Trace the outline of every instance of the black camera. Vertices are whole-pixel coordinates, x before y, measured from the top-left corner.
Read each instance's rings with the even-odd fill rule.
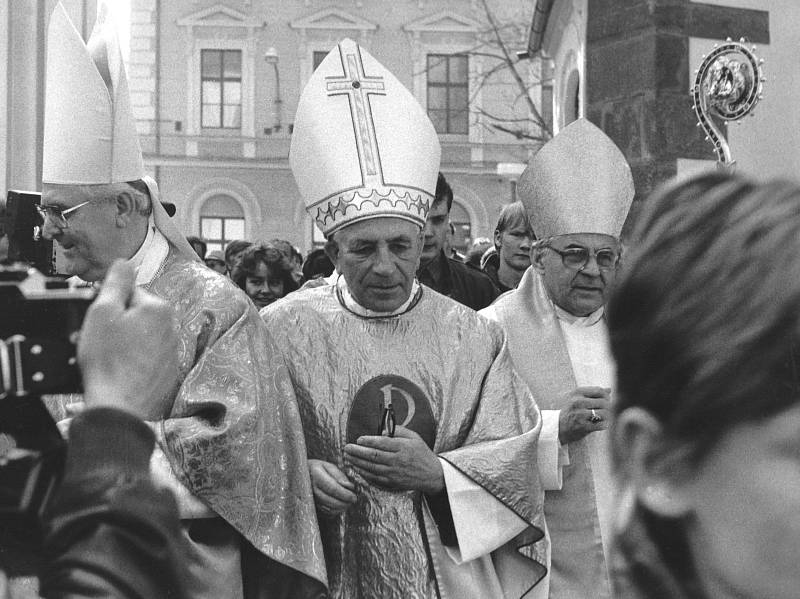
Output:
[[[77,336],[87,309],[94,297],[94,290],[87,288],[70,288],[64,280],[49,278],[22,264],[15,266],[0,266],[0,559],[6,572],[11,575],[30,574],[35,568],[35,558],[42,541],[41,518],[60,481],[64,466],[65,444],[52,417],[41,400],[41,395],[81,392],[81,380],[76,358]]]
[[[37,192],[10,190],[7,194],[5,210],[4,228],[9,240],[8,258],[10,262],[22,262],[27,263],[46,275],[52,275],[56,273],[54,246],[53,242],[42,238],[41,233],[41,219],[35,207],[41,203],[41,194]]]

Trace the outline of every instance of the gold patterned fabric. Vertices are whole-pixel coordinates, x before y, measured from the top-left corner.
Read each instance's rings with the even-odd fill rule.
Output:
[[[249,299],[226,278],[200,264],[180,256],[173,246],[167,257],[147,289],[173,305],[179,320],[177,325],[181,340],[178,378],[171,392],[172,408],[169,417],[157,425],[157,436],[174,472],[183,484],[247,539],[259,552],[317,581],[319,590],[327,581],[307,468],[305,446],[296,401],[283,359]]]
[[[337,286],[329,285],[294,293],[260,312],[278,346],[284,351],[303,420],[309,457],[335,463],[355,483],[357,500],[341,517],[319,517],[332,598],[345,599],[437,598],[437,563],[432,557],[425,531],[424,496],[417,492],[394,492],[372,486],[343,463],[343,447],[361,434],[378,434],[384,401],[391,395],[397,423],[416,431],[438,455],[520,517],[528,526],[512,543],[526,557],[524,589],[531,589],[544,575],[543,535],[542,506],[543,496],[536,470],[536,434],[526,434],[539,426],[540,414],[528,389],[512,369],[501,328],[461,305],[425,287],[405,312],[394,316],[370,318],[351,313],[344,305]]]

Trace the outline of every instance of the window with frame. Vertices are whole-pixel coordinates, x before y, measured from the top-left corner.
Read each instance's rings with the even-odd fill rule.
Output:
[[[311,222],[312,234],[312,249],[323,248],[327,241],[322,231],[314,220],[312,218]]]
[[[202,216],[200,226],[201,233],[200,235],[207,243],[207,252],[217,250],[224,251],[226,245],[231,241],[236,240],[240,240],[244,238],[244,218],[229,217]]]
[[[449,216],[453,229],[453,234],[450,246],[465,255],[472,240],[472,228],[470,216],[466,209],[454,200]]]
[[[201,128],[241,129],[242,102],[242,50],[205,49],[201,51]]]
[[[312,57],[312,70],[315,71],[319,66],[325,58],[329,52],[323,51],[314,51]]]
[[[459,54],[427,54],[427,112],[437,132],[445,134],[468,134],[469,102],[469,85],[468,81],[469,71],[468,56]]]
[[[241,207],[235,199],[226,195],[217,195],[205,200],[200,213],[200,235],[207,243],[207,252],[215,250],[224,251],[226,245],[231,241],[245,239],[245,218]]]

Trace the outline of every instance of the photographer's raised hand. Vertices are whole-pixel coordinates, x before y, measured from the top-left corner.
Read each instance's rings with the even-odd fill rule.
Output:
[[[170,408],[164,397],[176,380],[178,363],[178,337],[173,309],[167,303],[135,286],[135,273],[130,264],[119,261],[111,266],[96,299],[90,307],[83,324],[78,345],[78,362],[82,373],[86,407],[111,407],[126,410],[146,420],[162,420]]]

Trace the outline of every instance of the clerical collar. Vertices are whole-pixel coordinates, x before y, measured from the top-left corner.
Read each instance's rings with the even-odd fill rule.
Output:
[[[572,325],[579,327],[591,327],[602,319],[604,312],[604,305],[594,312],[586,316],[580,317],[572,314],[554,304],[553,305],[558,319]]]
[[[140,286],[149,284],[156,275],[161,265],[168,255],[169,249],[169,243],[162,233],[157,229],[151,216],[146,236],[141,246],[129,261],[136,272],[136,285]]]
[[[413,281],[411,292],[408,299],[400,306],[395,310],[388,312],[382,312],[371,310],[360,305],[352,295],[349,290],[344,276],[339,275],[336,284],[336,290],[338,298],[344,308],[360,317],[367,318],[387,318],[401,315],[414,307],[420,298],[422,290],[416,279]]]

